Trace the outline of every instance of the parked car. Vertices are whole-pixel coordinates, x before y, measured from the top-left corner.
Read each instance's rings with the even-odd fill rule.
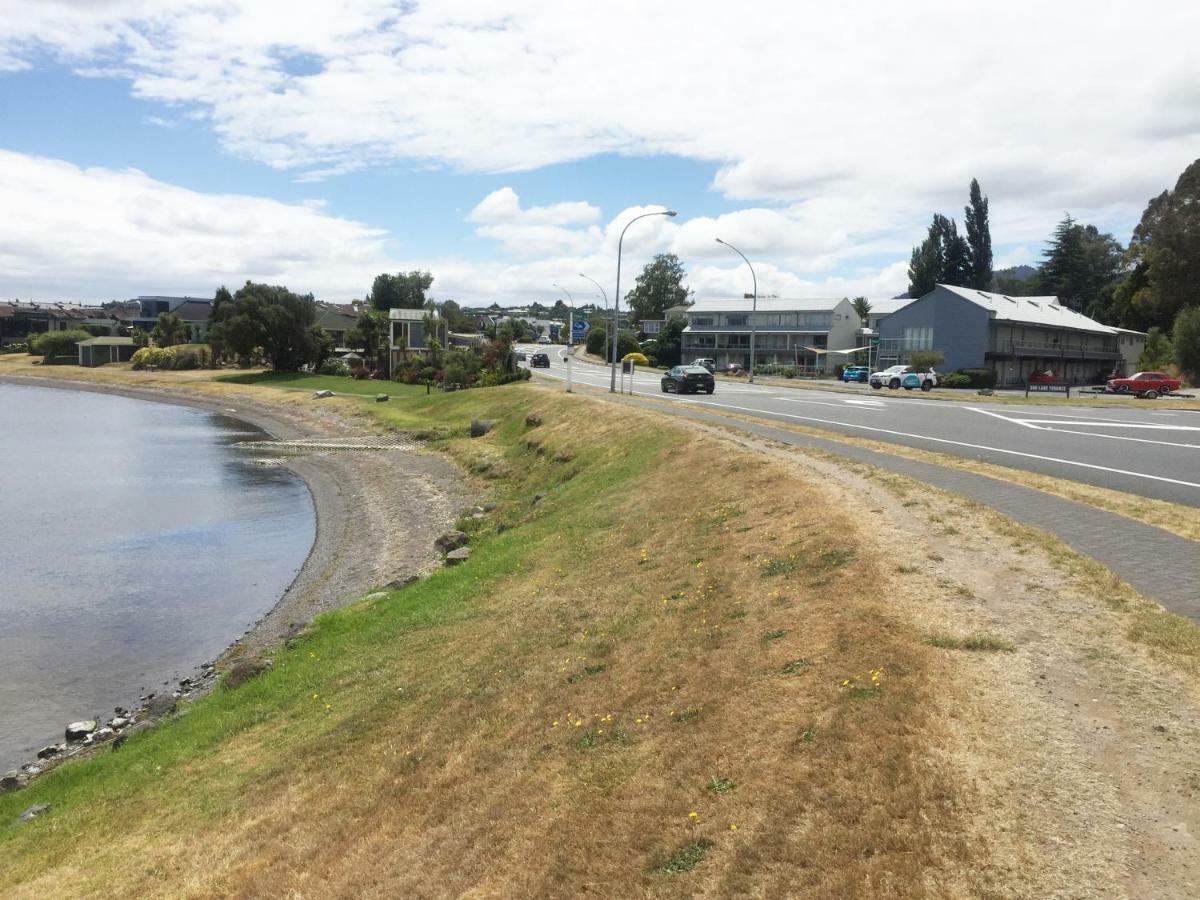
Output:
[[[921,372],[912,366],[902,365],[896,365],[870,375],[869,382],[873,389],[879,389],[885,386],[893,390],[903,387],[907,390],[918,388],[923,391],[928,391],[937,385],[937,375],[932,368]]]
[[[1055,383],[1058,379],[1053,370],[1033,371],[1028,378],[1028,382],[1032,384],[1041,383]]]
[[[701,358],[696,360],[691,364],[695,366],[700,366],[706,369],[711,374],[715,373],[716,367],[715,359],[709,358]]]
[[[736,363],[727,363],[719,368],[720,374],[733,376],[742,375],[745,371],[741,365]]]
[[[531,355],[529,363],[530,367],[550,367],[550,359],[548,354],[543,352],[538,352]]]
[[[544,335],[542,335],[537,339],[537,343],[541,345],[546,345],[551,344],[550,338]]]
[[[661,389],[664,394],[672,391],[678,394],[694,393],[702,390],[711,395],[715,389],[715,380],[712,373],[702,366],[696,365],[674,367],[664,374],[661,380]]]
[[[843,369],[841,380],[846,383],[853,382],[868,383],[870,375],[870,369],[866,366],[849,366]]]
[[[1135,393],[1141,396],[1160,396],[1179,389],[1182,381],[1170,377],[1160,372],[1139,372],[1128,378],[1120,378],[1112,379],[1107,382],[1108,390],[1120,393]]]

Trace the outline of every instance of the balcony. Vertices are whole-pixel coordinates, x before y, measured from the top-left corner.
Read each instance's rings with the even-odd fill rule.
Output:
[[[988,346],[987,355],[995,357],[1001,357],[1076,360],[1086,359],[1099,360],[1119,359],[1122,354],[1115,348],[1086,348],[1045,341],[991,341]]]

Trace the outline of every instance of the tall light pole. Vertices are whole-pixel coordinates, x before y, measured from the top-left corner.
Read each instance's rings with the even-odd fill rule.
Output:
[[[605,309],[607,312],[609,305],[607,295],[602,285],[594,279],[582,273],[579,273],[579,277],[583,278],[596,286],[600,292],[604,303]]]
[[[757,284],[756,275],[752,265],[742,252],[732,245],[717,237],[716,242],[725,246],[737,253],[749,267],[752,275],[753,285],[753,293],[750,342],[750,360],[749,383],[754,383],[754,378],[756,343],[756,317],[757,295]]]
[[[613,305],[613,330],[611,342],[611,368],[610,393],[616,393],[616,369],[617,349],[619,333],[619,313],[621,257],[622,252],[623,240],[625,233],[632,224],[642,218],[658,215],[663,215],[674,218],[678,213],[673,210],[660,211],[644,213],[633,218],[624,227],[619,238],[617,267],[616,290]]]

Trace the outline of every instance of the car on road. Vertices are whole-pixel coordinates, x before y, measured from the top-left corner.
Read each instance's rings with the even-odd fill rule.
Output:
[[[550,338],[544,335],[538,338],[537,343],[541,345],[547,345],[551,344]]]
[[[711,374],[715,373],[716,367],[716,363],[715,359],[709,358],[698,358],[691,365],[703,367]]]
[[[550,367],[550,359],[548,354],[543,352],[532,353],[529,362],[530,367]]]
[[[735,376],[741,375],[745,373],[745,371],[741,365],[737,363],[727,363],[719,368],[719,373],[724,375]]]
[[[878,390],[885,386],[893,390],[902,388],[910,390],[918,388],[923,391],[928,391],[937,385],[937,375],[932,369],[922,371],[908,365],[896,365],[870,375],[869,382],[871,387]]]
[[[693,393],[701,391],[711,394],[715,391],[715,380],[712,373],[702,366],[697,365],[675,366],[664,374],[661,380],[661,389],[663,393],[674,392],[678,394]]]
[[[853,382],[868,383],[870,375],[870,369],[866,366],[848,366],[844,368],[841,376],[841,380],[846,383]]]
[[[1119,393],[1135,393],[1141,396],[1148,396],[1152,393],[1156,397],[1179,389],[1182,381],[1170,377],[1164,373],[1158,372],[1139,372],[1128,378],[1120,378],[1110,379],[1107,383],[1107,390]]]

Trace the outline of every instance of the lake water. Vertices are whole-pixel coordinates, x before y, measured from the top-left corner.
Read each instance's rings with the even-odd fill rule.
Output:
[[[0,384],[0,773],[30,759],[39,747],[61,739],[66,723],[83,718],[111,718],[115,706],[134,706],[140,693],[158,690],[214,657],[278,600],[302,565],[316,535],[311,494],[301,480],[283,468],[255,466],[232,443],[264,436],[243,422],[199,410],[100,394]]]

